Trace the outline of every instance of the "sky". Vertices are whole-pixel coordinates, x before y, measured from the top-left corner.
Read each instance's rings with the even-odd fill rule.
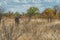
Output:
[[[51,8],[55,6],[56,5],[60,5],[60,0],[0,0],[0,7],[3,7],[5,10],[5,12],[11,11],[12,12],[18,12],[23,13],[21,12],[26,12],[29,7],[34,6],[38,8],[39,8],[40,12],[44,11],[44,9],[49,8]]]

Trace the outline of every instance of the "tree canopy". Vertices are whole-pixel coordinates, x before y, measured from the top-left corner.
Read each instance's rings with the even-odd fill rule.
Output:
[[[39,9],[36,7],[30,7],[27,11],[27,12],[29,16],[33,16],[39,14]]]

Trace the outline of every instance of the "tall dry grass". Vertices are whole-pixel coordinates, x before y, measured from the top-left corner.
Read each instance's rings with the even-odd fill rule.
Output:
[[[15,19],[10,19],[6,18],[8,19],[2,19],[0,26],[0,40],[60,40],[60,24],[58,23],[54,25],[54,23],[50,22],[52,23],[47,22],[47,20],[45,19],[37,19],[39,20],[35,19],[31,19],[29,22],[28,19],[20,19],[19,24],[19,25],[16,24],[14,20]],[[58,21],[57,20],[57,22],[58,22]],[[53,25],[50,25],[51,24]]]

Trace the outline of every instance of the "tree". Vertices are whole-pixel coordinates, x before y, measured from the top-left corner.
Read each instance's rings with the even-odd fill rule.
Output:
[[[59,20],[60,20],[60,6],[54,6],[55,13]]]
[[[54,9],[48,8],[45,10],[44,11],[44,15],[45,13],[47,20],[48,18],[48,20],[50,23],[54,15],[54,11],[55,13]]]
[[[60,11],[60,6],[56,5],[55,7],[54,5],[55,14],[57,15]]]
[[[38,15],[39,13],[39,9],[36,7],[30,7],[27,11],[28,17],[29,15],[29,21],[31,17],[34,16]]]
[[[17,12],[14,14],[15,19],[15,23],[18,24],[19,24],[19,19],[21,15]]]
[[[14,17],[17,17],[21,15],[19,12],[15,12]]]
[[[4,13],[3,16],[6,17],[13,18],[13,12],[6,12],[8,13]]]
[[[39,13],[39,9],[36,7],[30,7],[27,11],[27,12],[30,17],[38,14]]]

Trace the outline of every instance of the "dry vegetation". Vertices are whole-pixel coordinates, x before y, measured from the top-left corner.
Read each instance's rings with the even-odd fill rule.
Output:
[[[0,13],[0,40],[60,40],[60,11],[57,10],[59,9],[54,8],[56,9],[50,8],[45,9],[42,13],[40,13],[38,8],[36,7],[31,7],[26,11],[28,12],[20,14],[19,12],[14,13],[12,12],[5,13],[1,12]],[[0,11],[1,11],[1,10],[0,9]]]
[[[16,24],[14,19],[5,18],[3,19],[2,20],[0,26],[0,40],[60,40],[60,21],[58,21],[56,20],[50,23],[45,19],[31,19],[29,22],[28,19],[21,19],[19,20],[19,24]]]

